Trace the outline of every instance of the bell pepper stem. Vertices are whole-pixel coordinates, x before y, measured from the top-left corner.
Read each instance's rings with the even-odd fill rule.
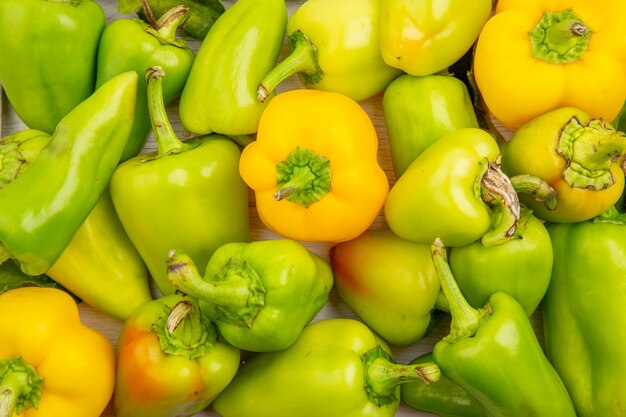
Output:
[[[158,24],[150,7],[147,1],[148,0],[141,0],[142,8],[150,25],[153,29],[157,29],[158,28]]]
[[[296,31],[289,36],[289,42],[293,52],[272,69],[264,78],[258,87],[257,92],[257,98],[260,102],[264,102],[280,83],[294,74],[299,74],[305,78],[307,84],[312,84],[319,81],[322,77],[322,72],[318,62],[316,47],[312,44],[306,35],[300,31]]]
[[[42,395],[43,377],[37,374],[36,370],[19,356],[11,356],[11,357],[0,359],[0,417],[9,417],[22,414],[27,408],[37,408]]]
[[[285,160],[277,164],[276,168],[277,174],[277,189],[273,197],[278,201],[285,199],[291,202],[307,208],[314,203],[320,201],[325,195],[331,191],[331,176],[330,161],[325,157],[305,148],[299,147],[291,152]]]
[[[170,9],[163,14],[156,23],[157,27],[154,27],[161,39],[169,42],[176,43],[176,32],[178,28],[184,21],[187,17],[188,8],[183,5],[179,5]],[[141,0],[145,2],[147,0]]]
[[[493,215],[492,227],[488,232],[483,235],[481,241],[484,246],[494,246],[503,244],[515,237],[515,233],[520,217],[520,204],[518,196],[509,178],[500,169],[500,157],[492,163],[487,162],[488,166],[484,174],[481,179],[481,196],[484,202],[492,207]]]
[[[158,150],[159,157],[163,157],[169,155],[183,152],[189,148],[188,144],[180,140],[176,135],[173,128],[168,119],[165,108],[162,89],[162,79],[165,74],[163,70],[160,66],[155,66],[147,69],[146,74],[147,90],[148,106],[150,114],[151,124]]]
[[[521,193],[529,194],[536,201],[543,202],[545,207],[549,210],[555,210],[557,206],[557,198],[556,191],[544,180],[535,176],[523,174],[524,175],[517,175],[510,178],[513,187],[518,194]]]
[[[473,336],[479,327],[481,319],[488,314],[487,308],[476,309],[471,306],[464,297],[453,275],[448,263],[446,249],[441,240],[437,237],[431,246],[431,252],[434,266],[440,281],[442,290],[448,302],[448,306],[451,317],[450,333],[443,339],[449,343],[454,343],[463,338]]]
[[[194,263],[186,253],[171,250],[168,256],[167,263],[168,279],[171,284],[180,291],[202,301],[215,305],[222,316],[228,317],[227,319],[249,327],[260,310],[265,304],[265,291],[261,280],[253,269],[244,262],[242,263],[232,260],[212,278],[208,280],[202,279]]]
[[[534,57],[548,62],[554,64],[565,64],[581,60],[588,46],[589,40],[592,32],[583,20],[570,9],[553,12],[546,11],[536,25],[530,32],[531,50]]]
[[[441,372],[438,366],[434,362],[429,362],[412,365],[402,365],[394,363],[391,356],[378,345],[365,353],[362,357],[362,361],[364,366],[365,380],[365,386],[368,396],[376,405],[380,406],[388,404],[396,400],[394,391],[397,386],[402,383],[414,381],[421,381],[426,384],[430,384],[439,380]]]

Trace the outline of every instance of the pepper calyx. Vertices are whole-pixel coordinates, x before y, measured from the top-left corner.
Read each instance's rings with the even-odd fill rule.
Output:
[[[42,395],[43,385],[44,378],[38,374],[34,367],[19,356],[13,356],[0,359],[0,417],[9,417],[22,414],[27,408],[37,408]]]
[[[325,195],[331,191],[331,172],[329,159],[324,156],[320,155],[309,149],[298,146],[295,150],[290,153],[285,160],[276,165],[277,177],[277,190],[273,197],[277,200],[286,199],[291,202],[307,208],[316,202],[320,201]]]
[[[561,174],[564,179],[572,188],[577,188],[593,190],[602,190],[610,187],[616,182],[610,169],[616,159],[622,158],[626,149],[626,133],[616,130],[608,123],[600,119],[590,119],[585,125],[574,115],[565,124],[560,132],[556,151],[565,161],[565,168]]]
[[[439,380],[441,373],[439,367],[432,362],[410,365],[402,365],[394,363],[392,356],[379,345],[378,345],[361,355],[364,371],[364,386],[369,399],[377,406],[382,406],[396,402],[398,399],[396,388],[399,384],[407,382],[420,380],[426,384],[430,384]]]
[[[532,54],[535,58],[543,60],[553,64],[565,64],[581,60],[588,46],[589,40],[593,32],[580,17],[575,14],[572,7],[564,10],[553,12],[546,11],[542,16],[533,29],[529,32]]]

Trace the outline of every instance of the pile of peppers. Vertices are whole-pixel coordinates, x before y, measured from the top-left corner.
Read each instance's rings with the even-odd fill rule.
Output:
[[[223,417],[386,417],[416,415],[508,417],[626,417],[626,313],[626,38],[619,18],[626,15],[626,2],[607,0],[599,5],[583,0],[474,1],[400,0],[307,0],[292,4],[283,0],[241,0],[200,7],[194,1],[118,0],[119,10],[137,12],[107,20],[101,0],[1,0],[0,5],[0,82],[23,129],[0,137],[0,417],[179,417],[206,412]],[[81,320],[81,303],[118,322],[122,331],[112,340]],[[187,20],[207,28],[190,48],[191,32],[181,32]],[[283,87],[290,77],[296,88]]]

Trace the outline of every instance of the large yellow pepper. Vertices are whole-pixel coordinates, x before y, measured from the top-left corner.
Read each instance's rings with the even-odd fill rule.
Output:
[[[595,117],[610,122],[616,117],[626,98],[626,33],[623,26],[623,20],[626,15],[626,2],[622,0],[604,0],[600,2],[587,0],[499,0],[494,14],[485,25],[477,42],[474,61],[474,74],[477,85],[489,110],[507,128],[515,130],[528,121],[550,110],[562,107],[576,107]]]
[[[115,352],[112,344],[104,335],[81,323],[76,303],[66,292],[55,288],[24,287],[3,292],[0,296],[0,417],[18,416],[23,417],[99,417],[109,402],[113,393],[115,377]]]
[[[240,173],[245,182],[255,191],[256,207],[262,222],[276,233],[291,239],[312,242],[337,242],[350,240],[365,231],[373,222],[381,210],[389,189],[388,179],[377,161],[378,138],[373,124],[365,110],[355,101],[339,93],[302,89],[277,94],[262,114],[256,141],[244,148],[240,161]]]

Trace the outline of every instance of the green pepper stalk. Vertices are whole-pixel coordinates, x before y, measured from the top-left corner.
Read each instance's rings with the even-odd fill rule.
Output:
[[[222,244],[233,241],[248,241],[249,235],[248,189],[239,174],[240,149],[231,139],[220,135],[201,136],[182,141],[177,137],[172,126],[168,120],[162,95],[163,68],[153,67],[146,72],[148,101],[158,151],[136,156],[119,165],[112,177],[110,187],[111,195],[116,211],[125,230],[144,261],[160,292],[164,294],[172,294],[175,290],[168,282],[165,264],[169,250],[175,248],[186,251],[197,263],[205,265],[214,251]]]
[[[117,19],[107,25],[102,34],[99,45],[98,53],[96,86],[100,85],[112,77],[124,71],[133,70],[142,75],[148,67],[161,66],[168,76],[163,80],[163,99],[166,105],[180,96],[195,58],[194,52],[181,40],[176,37],[177,28],[186,18],[188,9],[182,5],[172,8],[155,21],[146,0],[142,0],[142,5],[148,16],[152,17],[149,25],[138,19]],[[133,128],[121,159],[124,161],[138,154],[147,140],[151,127],[150,115],[147,100],[146,83],[138,83],[138,93]]]
[[[216,250],[209,261],[203,278],[199,273],[192,259],[184,253],[175,250],[171,251],[167,263],[168,277],[173,287],[200,300],[200,305],[209,317],[215,322],[224,338],[234,346],[247,351],[264,352],[285,349],[297,339],[303,327],[309,323],[327,302],[333,282],[333,275],[329,264],[297,241],[285,239],[264,241],[227,243]]]
[[[263,417],[299,416],[304,417],[361,417],[366,415],[372,417],[393,417],[398,409],[400,397],[400,384],[413,381],[434,382],[440,378],[439,367],[434,362],[412,365],[401,365],[394,362],[386,343],[362,322],[346,318],[335,318],[316,321],[305,327],[297,341],[286,350],[256,354],[244,363],[231,383],[216,399],[213,404],[214,410],[224,417],[250,416]]]
[[[14,415],[18,415],[30,408],[37,408],[39,402],[42,396],[44,378],[39,375],[33,367],[19,356],[13,356],[6,358],[0,358],[0,417],[10,417]]]
[[[118,162],[132,126],[138,77],[136,73],[129,71],[111,79],[75,108],[59,123],[50,140],[31,164],[19,177],[0,190],[0,252],[19,261],[23,272],[32,275],[45,273],[59,257],[96,204],[105,189]]]
[[[196,300],[176,294],[162,297],[142,305],[127,319],[118,340],[118,362],[114,400],[114,405],[117,417],[163,417],[190,416],[206,408],[233,378],[239,366],[240,351],[226,343],[219,337],[214,326],[200,310]]]
[[[21,174],[30,164],[34,160],[41,150],[49,141],[52,136],[42,131],[34,129],[26,129],[0,139],[0,188],[11,182]]]
[[[490,415],[508,417],[535,415],[540,416],[576,416],[570,397],[560,378],[544,354],[525,311],[514,298],[503,292],[493,293],[485,307],[476,310],[467,302],[458,286],[447,262],[446,249],[439,238],[432,243],[433,261],[441,282],[443,292],[448,302],[451,318],[450,333],[434,346],[433,355],[443,374],[462,387],[482,404]]]
[[[547,355],[560,375],[573,400],[578,417],[602,416],[625,416],[625,386],[623,377],[626,370],[626,359],[622,353],[626,342],[626,326],[623,312],[626,293],[623,278],[626,272],[626,215],[613,207],[604,213],[588,221],[573,223],[552,223],[547,225],[554,251],[554,263],[551,281],[543,303],[543,329]],[[586,372],[581,373],[580,364],[583,360]]]

